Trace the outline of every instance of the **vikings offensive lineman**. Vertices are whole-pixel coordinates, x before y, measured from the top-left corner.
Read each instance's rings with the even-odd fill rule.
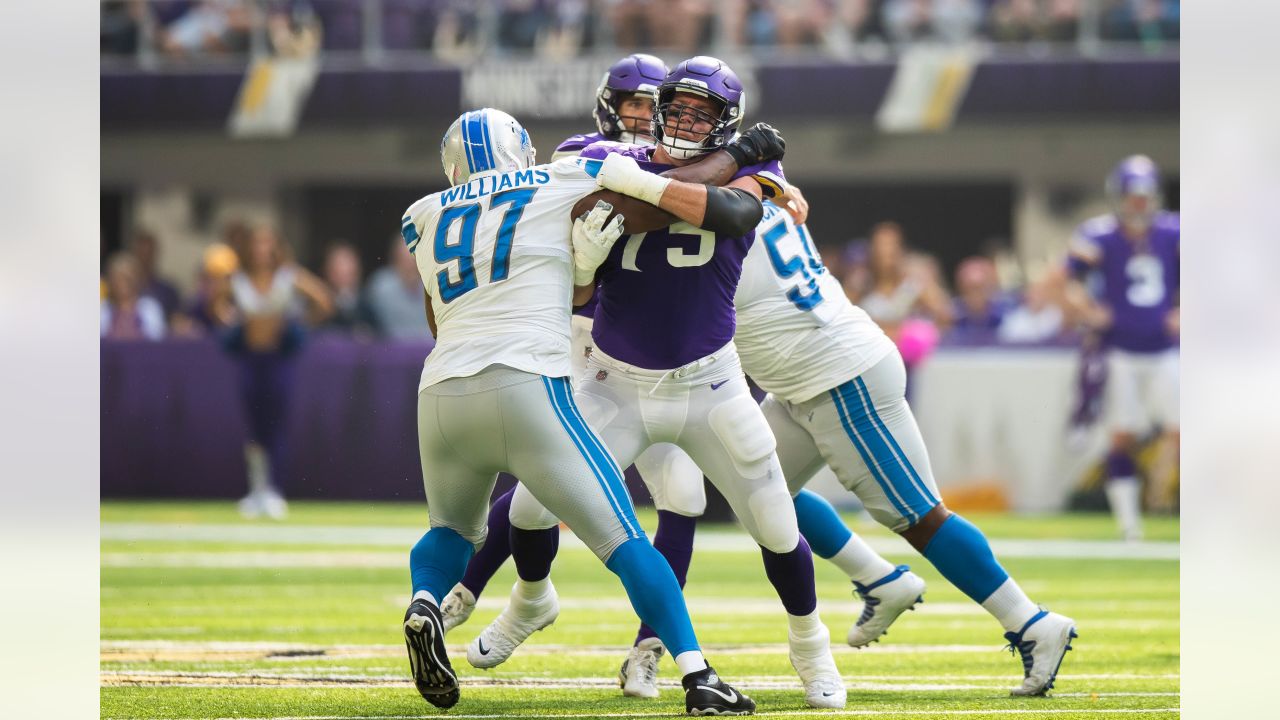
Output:
[[[403,624],[416,689],[434,706],[449,708],[459,701],[458,683],[448,659],[438,601],[457,581],[476,545],[484,543],[487,502],[498,472],[516,473],[525,488],[560,516],[622,581],[635,610],[670,644],[683,673],[688,714],[748,714],[755,703],[721,681],[702,656],[675,577],[636,522],[617,463],[582,418],[569,387],[569,317],[575,277],[590,278],[622,230],[623,215],[603,225],[612,207],[600,205],[583,220],[573,221],[596,188],[596,168],[583,159],[534,167],[534,148],[521,125],[502,111],[486,109],[463,114],[449,129],[442,142],[442,162],[452,188],[417,201],[406,212],[401,229],[428,291],[427,317],[438,342],[424,364],[418,399],[419,440],[431,526],[410,555],[414,594]],[[628,221],[631,231],[660,227],[670,220],[652,212],[647,226],[643,208]],[[677,185],[677,195],[697,190]],[[588,221],[594,229],[588,236],[582,229]]]
[[[598,87],[593,115],[599,132],[570,136],[558,146],[552,158],[557,160],[578,155],[585,147],[604,140],[652,146],[651,126],[657,91],[669,71],[660,58],[638,53],[623,58],[610,67]],[[649,448],[636,459],[637,468],[646,479],[651,478],[660,518],[654,543],[669,559],[682,586],[689,561],[671,560],[669,546],[691,545],[693,517],[705,510],[701,472],[687,455],[673,444],[663,443]],[[488,525],[491,531],[489,539],[468,565],[466,573],[442,604],[445,629],[450,630],[467,619],[488,582],[510,555],[509,532],[513,532],[521,543],[556,543],[559,535],[511,530],[508,516],[513,490],[496,499],[490,511]],[[591,347],[591,328],[596,304],[594,299],[575,311],[572,321],[572,357],[574,377],[582,375]],[[669,500],[660,489],[668,486],[688,490]],[[668,480],[678,474],[683,481]]]
[[[1178,213],[1160,210],[1159,171],[1151,158],[1139,155],[1123,159],[1108,177],[1105,187],[1114,212],[1082,223],[1071,245],[1068,264],[1072,278],[1067,299],[1099,336],[1108,356],[1104,416],[1112,436],[1107,466],[1106,494],[1121,534],[1131,540],[1141,539],[1140,486],[1132,453],[1137,437],[1155,423],[1162,429],[1164,446],[1176,457],[1179,427],[1179,358],[1177,344],[1179,329],[1180,223]]]
[[[762,406],[778,445],[778,455],[808,538],[815,551],[847,571],[866,604],[863,616],[849,634],[850,645],[865,644],[918,599],[925,583],[905,566],[893,567],[847,529],[824,499],[799,490],[825,465],[829,465],[844,486],[856,494],[877,521],[902,535],[957,587],[994,616],[1006,630],[1006,640],[1023,656],[1024,680],[1013,695],[1041,695],[1049,690],[1075,630],[1072,619],[1036,607],[996,560],[983,533],[941,503],[922,438],[906,400],[904,364],[893,343],[866,313],[849,302],[839,283],[825,270],[804,227],[767,202],[756,242],[747,257],[735,299],[740,324],[735,338],[745,370],[768,395]]]
[[[745,168],[724,188],[704,186],[703,204],[691,208],[670,191],[670,181],[650,171],[690,164],[727,143],[742,119],[742,85],[730,68],[714,58],[696,57],[682,63],[663,81],[655,121],[656,149],[605,143],[587,148],[581,157],[606,157],[596,177],[602,186],[667,210],[682,220],[660,231],[634,233],[614,247],[598,274],[600,296],[593,332],[594,349],[575,397],[619,463],[627,464],[656,442],[673,442],[685,450],[726,497],[743,525],[760,545],[767,574],[787,611],[792,662],[804,684],[807,703],[816,707],[844,707],[846,693],[830,652],[829,633],[817,614],[810,548],[801,537],[768,427],[749,391],[733,344],[733,293],[762,210],[758,200],[763,187],[775,195],[785,184],[777,163]],[[533,631],[550,623],[558,609],[548,579],[552,554],[546,554],[540,582],[548,589],[537,601],[513,592],[511,605],[468,646],[468,660],[478,667],[492,667],[503,661]],[[556,521],[520,486],[511,504],[511,524],[522,529],[554,528]],[[541,545],[523,543],[512,547],[518,570]],[[522,571],[519,586],[529,579]]]

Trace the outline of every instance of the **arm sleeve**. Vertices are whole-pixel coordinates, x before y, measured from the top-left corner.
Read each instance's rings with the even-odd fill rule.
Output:
[[[728,237],[742,237],[755,228],[763,216],[763,208],[760,201],[751,194],[738,188],[723,188],[707,186],[707,194],[706,209],[702,226],[703,228]]]

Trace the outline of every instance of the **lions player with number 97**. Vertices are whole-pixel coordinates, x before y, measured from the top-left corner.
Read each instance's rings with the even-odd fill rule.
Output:
[[[1067,299],[1091,330],[1097,333],[1107,353],[1108,376],[1103,413],[1112,437],[1107,462],[1106,494],[1122,536],[1133,541],[1141,537],[1140,492],[1136,466],[1132,454],[1137,439],[1154,421],[1164,434],[1164,448],[1176,456],[1179,421],[1179,361],[1177,343],[1179,328],[1180,215],[1160,209],[1159,173],[1154,161],[1138,154],[1120,161],[1107,180],[1106,191],[1114,212],[1082,223],[1071,244],[1068,265],[1073,278]]]
[[[419,441],[431,528],[409,553],[414,595],[404,618],[404,633],[416,689],[430,704],[447,709],[459,701],[458,681],[447,656],[439,602],[461,577],[474,548],[484,542],[489,498],[499,472],[513,472],[536,498],[559,515],[621,581],[638,615],[658,631],[684,673],[686,711],[691,714],[748,714],[755,703],[722,681],[702,656],[675,575],[637,523],[617,462],[582,418],[570,386],[570,304],[575,285],[588,283],[625,226],[632,231],[654,230],[669,224],[669,217],[630,199],[619,199],[620,218],[604,224],[612,208],[595,200],[598,165],[576,158],[534,166],[535,152],[527,132],[514,118],[498,110],[485,109],[463,114],[446,133],[441,145],[442,163],[452,188],[423,197],[407,210],[401,229],[427,290],[427,316],[438,343],[425,361],[418,396]],[[579,203],[598,203],[583,219]]]

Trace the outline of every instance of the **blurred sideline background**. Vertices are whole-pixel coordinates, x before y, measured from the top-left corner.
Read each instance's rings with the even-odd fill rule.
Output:
[[[589,113],[600,76],[614,59],[640,49],[674,63],[696,53],[727,60],[748,85],[747,122],[770,121],[788,137],[787,173],[813,203],[809,226],[825,260],[855,303],[880,273],[892,273],[947,297],[913,308],[912,398],[946,502],[956,508],[1038,512],[1103,507],[1100,492],[1088,489],[1106,439],[1081,410],[1079,345],[1074,319],[1060,308],[1065,248],[1077,223],[1107,211],[1102,180],[1120,157],[1149,154],[1163,170],[1165,207],[1179,208],[1179,2],[1115,0],[501,1],[410,0],[102,2],[101,237],[104,304],[152,299],[161,319],[128,330],[104,324],[101,360],[101,497],[240,497],[255,460],[243,451],[255,413],[240,406],[240,376],[224,349],[236,320],[228,280],[261,224],[273,225],[283,248],[324,286],[298,322],[292,394],[279,424],[289,453],[277,479],[290,498],[422,500],[413,405],[418,373],[431,343],[421,316],[421,284],[397,234],[400,212],[414,199],[444,187],[437,140],[460,111],[486,105],[510,111],[528,127],[544,161],[564,136],[594,130]],[[852,499],[831,482],[826,493],[840,504]]]

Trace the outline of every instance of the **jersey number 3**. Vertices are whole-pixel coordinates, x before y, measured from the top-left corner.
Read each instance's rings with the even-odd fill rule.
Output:
[[[474,255],[475,237],[481,213],[481,203],[473,203],[446,208],[441,214],[433,240],[432,247],[436,264],[443,267],[436,274],[440,300],[447,304],[479,286],[476,276]],[[496,237],[491,265],[489,283],[496,283],[508,277],[514,235],[525,208],[532,200],[539,188],[519,188],[495,194],[489,200],[489,211],[495,210],[502,205],[507,205]],[[405,241],[413,249],[418,238],[415,226],[410,223],[404,226]],[[454,223],[461,223],[456,242],[448,241]],[[451,281],[450,275],[457,275],[458,281]]]
[[[1164,300],[1166,292],[1164,278],[1163,265],[1159,259],[1151,255],[1141,254],[1132,257],[1127,263],[1125,269],[1129,282],[1126,294],[1129,302],[1135,307],[1154,307]]]

